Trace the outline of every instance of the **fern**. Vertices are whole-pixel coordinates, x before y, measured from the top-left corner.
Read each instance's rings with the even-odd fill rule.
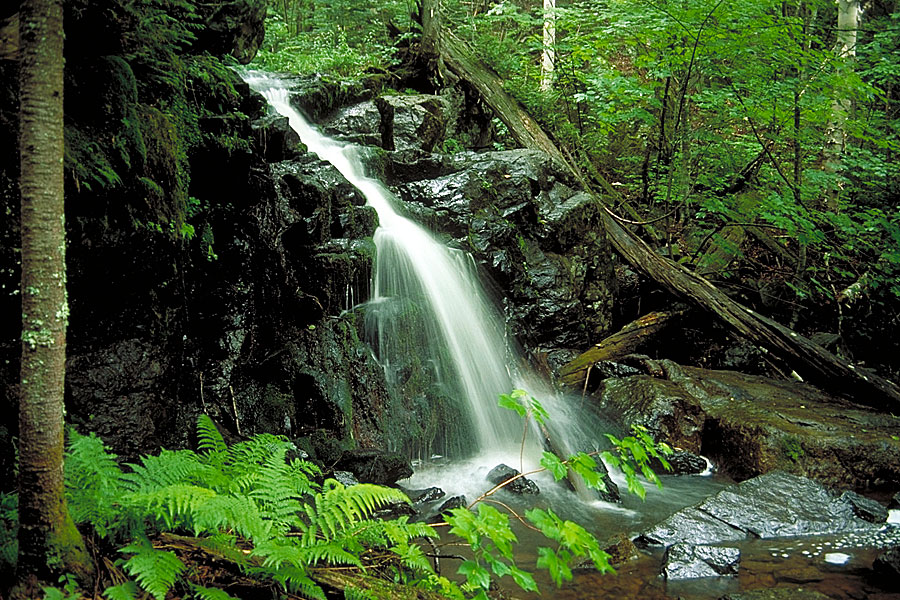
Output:
[[[194,584],[190,584],[190,587],[193,593],[193,597],[197,600],[237,600],[232,596],[220,589],[206,587]]]
[[[208,464],[219,464],[224,462],[227,452],[227,446],[222,436],[209,416],[205,414],[200,414],[197,423],[198,447]]]
[[[108,600],[137,600],[139,591],[136,584],[134,582],[128,581],[128,582],[107,588],[103,593],[103,596]]]
[[[378,596],[377,596],[368,590],[350,585],[344,589],[344,600],[378,600]]]
[[[76,523],[92,523],[98,535],[105,538],[121,525],[122,515],[115,502],[120,498],[123,473],[116,460],[116,455],[109,452],[109,448],[93,432],[88,436],[83,436],[70,429],[69,434],[68,454],[65,463],[65,479],[70,513]]]
[[[119,550],[121,553],[134,553],[124,564],[125,569],[137,582],[142,588],[157,600],[164,600],[167,593],[179,576],[186,568],[184,564],[173,552],[158,550],[146,544],[140,543],[127,546]]]

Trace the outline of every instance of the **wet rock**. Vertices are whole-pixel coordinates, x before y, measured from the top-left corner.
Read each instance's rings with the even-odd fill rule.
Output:
[[[636,539],[636,543],[669,545],[680,542],[712,544],[749,538],[768,538],[876,530],[875,526],[857,517],[849,503],[837,497],[818,482],[782,472],[772,472],[726,489],[693,507],[682,510],[642,534]]]
[[[296,157],[301,146],[300,138],[290,126],[287,117],[270,115],[254,122],[252,126],[254,134],[255,148],[268,162],[277,162]]]
[[[431,487],[426,489],[414,490],[407,490],[406,494],[414,504],[423,504],[435,501],[445,496],[445,491],[437,487]]]
[[[676,513],[659,524],[644,532],[635,538],[635,544],[639,547],[654,545],[668,546],[678,542],[689,541],[704,544],[742,540],[747,537],[745,532],[705,513],[694,507],[689,507]]]
[[[888,517],[888,511],[883,505],[876,501],[865,497],[853,491],[846,491],[841,495],[840,500],[846,502],[852,507],[854,514],[866,521],[873,523],[884,523]]]
[[[342,471],[338,470],[333,472],[333,478],[346,487],[354,486],[360,483],[358,479],[354,475],[354,474],[348,471]]]
[[[633,542],[624,534],[618,534],[611,539],[607,541],[604,551],[610,555],[609,564],[614,565],[619,565],[637,557],[639,553],[637,548]]]
[[[369,145],[382,146],[382,116],[374,101],[366,100],[340,109],[321,124],[322,130],[328,135],[345,142],[363,145]]]
[[[406,502],[392,502],[387,505],[380,508],[373,512],[373,517],[387,520],[396,519],[402,516],[414,517],[418,514],[416,510]]]
[[[603,360],[594,364],[591,370],[591,378],[596,377],[599,379],[604,379],[618,377],[627,377],[627,376],[644,374],[645,371],[620,362],[610,361]]]
[[[465,508],[468,506],[468,502],[465,496],[461,495],[453,496],[446,500],[428,520],[429,523],[435,523],[444,521],[447,515],[451,510],[459,508]]]
[[[668,581],[676,580],[737,575],[740,561],[740,551],[736,548],[678,543],[669,547],[666,552],[662,569],[662,574]]]
[[[446,116],[448,109],[447,100],[441,96],[427,95],[384,95],[375,100],[381,116],[382,147],[388,150],[402,150],[414,148],[430,152],[443,141],[447,127]]]
[[[900,492],[896,492],[892,497],[889,505],[889,509],[900,509]]]
[[[486,479],[491,483],[495,485],[499,485],[519,475],[519,471],[504,464],[500,464],[494,468],[487,474]],[[516,494],[540,494],[538,486],[532,481],[525,477],[520,477],[502,488]]]
[[[781,587],[769,589],[760,589],[728,594],[719,598],[719,600],[829,600],[830,597],[815,590],[807,589],[800,587]]]
[[[829,396],[810,386],[795,381],[781,381],[726,371],[714,371],[681,366],[667,360],[659,360],[662,376],[637,375],[603,380],[596,394],[604,414],[617,415],[623,425],[638,424],[645,425],[656,439],[710,458],[720,471],[740,481],[777,469],[813,478],[833,487],[860,491],[893,488],[895,481],[900,480],[900,443],[893,436],[900,436],[900,423],[886,415]]]
[[[666,470],[658,459],[654,458],[651,459],[650,466],[656,474],[662,474],[667,473],[677,475],[684,475],[699,474],[705,472],[708,468],[708,464],[705,459],[691,452],[683,450],[676,450],[670,455],[665,458],[672,470]]]
[[[410,477],[413,472],[408,460],[396,453],[375,449],[357,449],[344,452],[341,458],[335,466],[337,469],[349,471],[355,475],[360,482],[384,485],[394,485],[398,480]]]
[[[887,581],[897,582],[900,577],[900,546],[895,546],[882,554],[875,559],[873,563],[873,572],[879,577]]]

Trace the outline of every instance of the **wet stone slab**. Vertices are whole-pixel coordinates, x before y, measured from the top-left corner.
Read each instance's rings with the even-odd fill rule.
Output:
[[[670,545],[680,542],[696,544],[716,544],[744,539],[850,533],[875,533],[884,525],[866,521],[857,516],[854,506],[846,496],[837,496],[815,481],[786,473],[776,471],[752,479],[722,491],[701,503],[678,512],[659,524],[642,533],[635,541],[640,545]]]

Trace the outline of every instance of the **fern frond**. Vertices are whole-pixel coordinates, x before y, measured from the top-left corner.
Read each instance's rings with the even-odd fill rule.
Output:
[[[349,585],[343,590],[344,600],[378,600],[378,597],[372,592],[368,590]]]
[[[91,523],[100,537],[106,537],[115,526],[120,516],[116,503],[122,492],[122,483],[123,473],[116,460],[116,455],[109,452],[109,448],[93,432],[88,436],[82,436],[70,428],[69,440],[65,465],[65,482],[70,513],[76,523]]]
[[[182,527],[193,529],[195,535],[201,533],[202,529],[195,526],[195,515],[199,508],[217,496],[215,492],[207,488],[186,484],[174,484],[145,492],[129,494],[125,499],[129,505],[138,506],[146,511],[149,517],[162,522],[167,529]]]
[[[256,504],[252,499],[242,496],[216,495],[196,507],[192,515],[194,525],[198,531],[212,532],[221,529],[232,530],[237,534],[258,544],[270,538],[272,529],[271,523],[263,519]]]
[[[210,472],[210,467],[202,463],[196,453],[189,450],[172,451],[162,450],[158,456],[142,456],[139,464],[128,464],[133,472],[123,474],[122,479],[124,487],[133,492],[144,493],[153,491],[163,487],[178,484],[193,484],[204,481]]]
[[[137,582],[141,587],[157,600],[164,600],[166,594],[186,567],[182,561],[172,552],[159,550],[145,544],[133,544],[118,550],[123,553],[135,553],[124,564],[125,569]]]
[[[326,596],[322,588],[315,583],[307,574],[305,569],[290,564],[286,564],[273,571],[269,570],[262,573],[270,577],[285,589],[292,593],[301,595],[314,600],[326,600]]]
[[[204,413],[198,416],[197,426],[198,444],[199,449],[204,455],[204,457],[209,464],[218,465],[224,463],[227,453],[227,446],[221,434],[210,417]]]
[[[238,600],[223,590],[215,588],[209,588],[191,583],[190,586],[193,593],[193,597],[198,600]]]
[[[108,600],[137,600],[139,591],[137,585],[131,581],[107,588],[103,593],[103,596]]]

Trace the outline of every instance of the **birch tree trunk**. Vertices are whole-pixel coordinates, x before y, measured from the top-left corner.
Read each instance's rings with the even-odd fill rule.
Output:
[[[828,173],[835,173],[840,169],[842,157],[846,146],[847,130],[847,123],[852,107],[851,99],[839,86],[835,91],[832,99],[831,116],[826,127],[826,138],[823,153],[824,170]],[[857,31],[859,27],[861,11],[858,0],[837,0],[838,13],[835,51],[839,72],[851,68],[856,55]],[[825,198],[824,209],[831,211],[837,210],[840,189],[833,184]]]
[[[550,90],[552,85],[555,62],[556,26],[556,18],[555,14],[556,4],[556,0],[543,0],[543,14],[544,18],[543,27],[543,46],[541,68],[541,90],[546,91]]]
[[[69,572],[86,580],[92,568],[83,540],[70,517],[64,495],[63,466],[64,388],[67,314],[64,211],[63,60],[63,0],[23,0],[20,7],[20,148],[22,340],[19,415],[19,516],[17,580],[19,584],[12,597],[33,597],[41,581],[55,584],[60,574]]]

